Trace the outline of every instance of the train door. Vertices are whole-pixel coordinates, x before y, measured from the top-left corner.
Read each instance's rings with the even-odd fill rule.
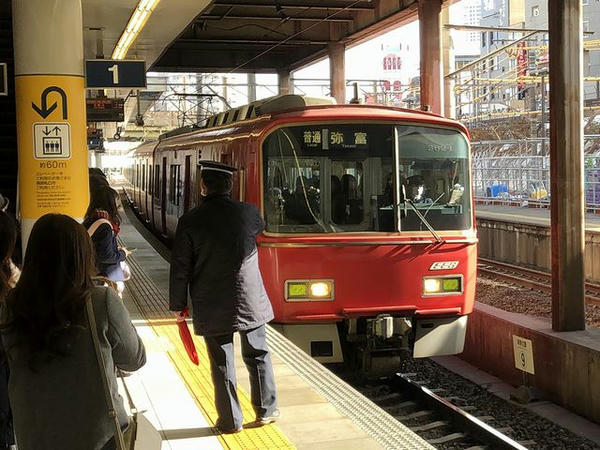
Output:
[[[184,214],[189,210],[190,204],[190,193],[191,175],[190,170],[191,172],[191,155],[187,155],[185,158],[185,162],[184,171],[185,169],[184,178],[184,185],[183,187],[184,191],[183,195],[184,197],[183,202]]]
[[[159,220],[158,215],[156,212],[160,207],[161,200],[160,193],[160,165],[156,164],[154,167],[153,197],[154,201],[152,211],[153,209],[153,226],[155,230],[159,230],[159,226],[158,221]]]
[[[166,236],[167,232],[166,221],[166,204],[167,198],[166,194],[167,182],[167,158],[163,156],[162,163],[162,169],[161,188],[160,186],[161,191],[160,195],[161,199],[161,233]]]
[[[147,166],[147,160],[144,160],[143,164],[142,175],[142,184],[144,195],[144,219],[148,219],[148,189]]]

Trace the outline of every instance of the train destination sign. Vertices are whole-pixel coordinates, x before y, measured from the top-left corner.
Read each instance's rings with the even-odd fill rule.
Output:
[[[102,88],[106,89],[113,88],[141,88],[146,87],[146,78],[145,61],[129,60],[86,60],[86,88]]]
[[[124,121],[124,99],[120,98],[97,98],[93,99],[86,99],[87,122],[120,122]]]
[[[369,142],[368,132],[353,128],[351,129],[324,128],[318,129],[304,129],[302,132],[302,143],[305,148],[309,148],[327,150],[358,149],[363,149],[367,147]]]

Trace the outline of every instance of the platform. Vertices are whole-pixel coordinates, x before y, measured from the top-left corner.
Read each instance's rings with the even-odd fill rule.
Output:
[[[196,449],[284,449],[288,448],[309,449],[377,449],[382,448],[415,449],[434,448],[388,414],[309,357],[272,328],[268,327],[268,340],[272,355],[282,418],[275,424],[258,428],[245,428],[242,432],[232,435],[215,435],[212,428],[216,418],[209,367],[203,340],[196,337],[196,345],[201,360],[199,367],[190,362],[180,342],[173,314],[168,311],[168,264],[134,227],[124,216],[119,239],[128,247],[136,249],[129,259],[132,270],[132,279],[126,283],[124,298],[135,325],[147,348],[148,362],[143,368],[126,379],[137,407],[148,410],[148,417],[163,434],[163,448],[175,450]],[[238,341],[236,367],[238,374],[238,391],[247,427],[254,418],[250,402],[248,377],[240,355]]]
[[[476,219],[482,219],[495,220],[515,223],[519,223],[542,227],[550,227],[550,208],[537,208],[510,206],[495,205],[475,204]],[[600,216],[596,214],[586,214],[586,230],[590,232],[596,232],[600,233]]]

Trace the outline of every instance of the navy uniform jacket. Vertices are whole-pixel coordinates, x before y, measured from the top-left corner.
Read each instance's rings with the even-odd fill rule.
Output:
[[[228,334],[236,331],[253,329],[266,323],[274,317],[271,305],[265,290],[259,268],[255,237],[264,229],[264,222],[254,205],[233,200],[226,195],[210,195],[205,197],[200,205],[182,216],[179,220],[171,256],[170,277],[170,311],[181,311],[187,306],[188,286],[192,302],[194,330],[196,334],[206,336]]]

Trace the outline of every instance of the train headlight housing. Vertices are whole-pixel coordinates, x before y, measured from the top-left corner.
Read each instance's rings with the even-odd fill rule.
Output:
[[[285,295],[286,301],[326,301],[333,300],[334,296],[334,280],[286,280],[285,285]]]
[[[463,292],[463,275],[450,275],[452,276],[432,277],[423,277],[423,296],[455,295]]]

